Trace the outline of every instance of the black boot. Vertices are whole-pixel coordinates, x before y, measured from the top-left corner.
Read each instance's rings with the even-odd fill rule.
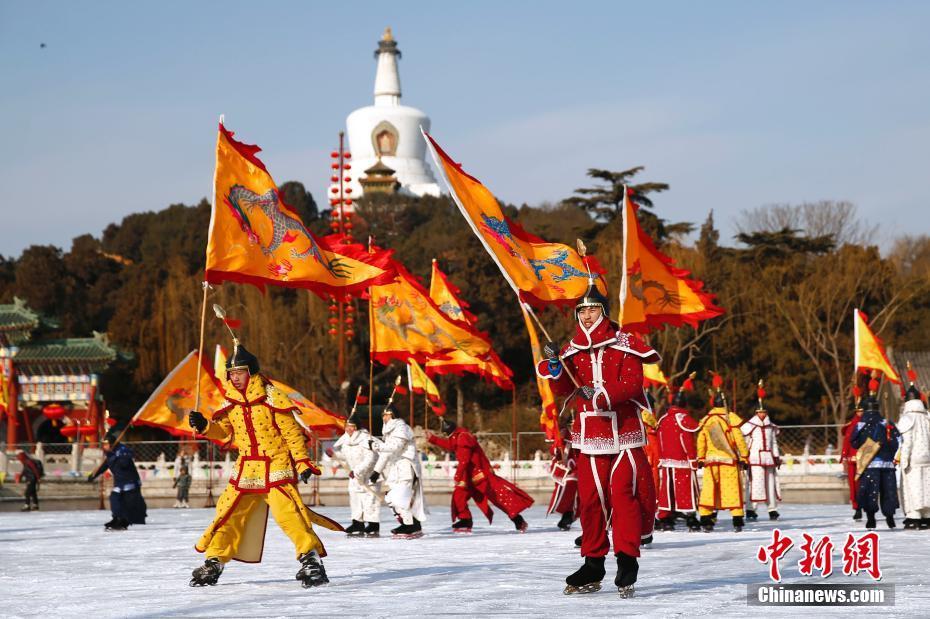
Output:
[[[592,593],[600,590],[602,581],[606,573],[604,565],[606,561],[604,557],[592,558],[594,557],[585,557],[585,562],[578,570],[566,578],[566,586],[563,592],[567,595],[578,593]]]
[[[919,530],[923,530],[930,529],[930,518],[921,518],[919,524]]]
[[[361,536],[364,532],[365,525],[362,521],[353,520],[351,525],[345,529],[345,533],[349,536]]]
[[[392,530],[394,537],[405,539],[413,539],[423,536],[421,524],[415,518],[413,524],[404,524],[397,528]]]
[[[661,525],[661,529],[659,530],[666,531],[675,531],[675,520],[674,516],[670,515],[660,521]]]
[[[370,522],[366,524],[364,530],[364,537],[380,537],[380,523],[376,522]]]
[[[734,516],[732,521],[733,525],[734,532],[742,532],[744,525],[744,518],[741,516]]]
[[[636,558],[627,555],[621,552],[616,554],[617,562],[617,574],[615,578],[615,584],[618,588],[618,592],[621,598],[625,599],[633,597],[634,593],[634,584],[637,580],[638,568],[638,562]]]
[[[467,519],[463,518],[453,523],[452,528],[453,532],[458,533],[469,533],[472,531],[473,523],[472,519]]]
[[[566,531],[570,530],[572,523],[574,519],[573,511],[568,511],[563,513],[557,525],[560,530]]]
[[[862,510],[861,508],[857,508],[854,512],[853,519],[855,521],[860,521],[862,518]]]
[[[515,526],[515,527],[518,532],[523,533],[527,530],[528,524],[522,516],[519,514],[510,519]]]
[[[126,519],[122,518],[114,518],[111,522],[106,524],[105,528],[112,531],[122,531],[127,530],[130,523]]]
[[[903,522],[903,528],[906,530],[914,530],[918,529],[919,520],[915,519],[905,518]]]
[[[754,510],[747,510],[745,515],[746,521],[753,522],[757,521],[758,519],[758,515],[756,511]]]
[[[303,588],[309,588],[330,583],[318,553],[314,550],[299,557],[301,567],[297,573],[295,578],[302,582]]]
[[[713,531],[714,525],[713,518],[709,515],[702,515],[700,518],[700,522],[701,528],[705,533],[709,533]]]
[[[701,526],[695,514],[693,513],[688,513],[686,519],[686,524],[690,532],[697,532],[701,530]]]
[[[650,535],[643,537],[641,537],[640,543],[640,547],[649,547],[653,541],[653,536],[651,533]]]
[[[774,510],[769,512],[769,520],[771,521],[775,521],[779,519],[780,515],[778,511]]]
[[[208,558],[203,565],[193,570],[191,579],[189,584],[191,587],[202,586],[215,585],[225,566],[216,558]]]
[[[575,539],[574,543],[575,547],[581,548],[580,547],[582,546],[583,536],[584,535],[580,535]]]
[[[865,525],[867,529],[875,529],[877,525],[874,513],[867,513],[866,516],[866,525]]]
[[[887,516],[886,518],[886,522],[889,529],[893,529],[896,528],[896,524],[893,516]]]

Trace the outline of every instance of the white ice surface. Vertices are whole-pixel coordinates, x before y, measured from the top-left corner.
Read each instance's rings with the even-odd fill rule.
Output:
[[[331,583],[323,588],[304,590],[294,578],[298,566],[290,542],[270,519],[262,564],[229,563],[217,587],[189,588],[190,571],[204,559],[192,546],[212,519],[212,510],[150,509],[149,524],[121,532],[103,532],[108,511],[72,511],[0,514],[0,617],[103,617],[234,616],[260,617],[331,616],[399,617],[429,615],[562,616],[756,616],[837,615],[930,617],[930,531],[888,531],[881,522],[880,560],[885,582],[896,585],[896,604],[894,608],[747,607],[746,584],[767,582],[767,568],[756,560],[758,545],[770,543],[774,524],[764,518],[738,534],[731,531],[729,515],[722,514],[718,530],[712,534],[680,532],[658,533],[655,544],[643,553],[635,599],[620,600],[612,584],[616,564],[609,555],[604,589],[596,594],[563,596],[564,577],[581,565],[573,541],[579,529],[561,533],[538,505],[528,511],[529,532],[518,535],[500,512],[491,526],[479,519],[472,535],[451,534],[447,508],[433,506],[426,536],[418,540],[352,539],[323,529],[320,534],[330,555],[324,561]],[[848,506],[784,505],[779,528],[797,541],[781,564],[785,583],[821,583],[823,579],[798,575],[801,533],[834,535],[834,571],[842,570],[841,547],[847,531],[863,534],[862,523],[852,523]],[[867,575],[850,578],[835,574],[826,582],[872,583]],[[320,508],[320,512],[346,522],[347,508]],[[386,531],[394,526],[385,518],[381,527]]]

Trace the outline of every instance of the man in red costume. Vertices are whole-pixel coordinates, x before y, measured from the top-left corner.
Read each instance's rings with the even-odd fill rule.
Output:
[[[569,416],[560,426],[561,444],[555,443],[551,446],[552,461],[550,465],[550,476],[556,484],[549,503],[547,514],[558,513],[562,516],[557,525],[560,530],[569,531],[578,513],[578,490],[577,463],[578,451],[572,446],[570,430],[571,420]]]
[[[699,424],[690,415],[686,408],[685,393],[689,389],[690,377],[673,395],[669,405],[659,420],[657,426],[657,433],[660,459],[659,465],[658,517],[662,530],[673,531],[676,514],[684,514],[690,531],[700,531],[700,526],[695,513],[697,509],[699,492],[696,471],[697,467],[695,437]]]
[[[605,572],[605,558],[610,548],[607,530],[612,527],[613,548],[617,561],[616,585],[622,598],[632,597],[637,576],[640,544],[651,540],[656,508],[656,496],[652,473],[643,448],[646,443],[646,432],[641,413],[648,405],[643,389],[643,363],[658,363],[659,355],[635,336],[622,330],[608,319],[608,302],[592,282],[584,296],[576,303],[576,336],[560,351],[552,341],[544,346],[544,359],[537,368],[539,376],[552,381],[553,391],[558,395],[572,394],[576,413],[572,428],[572,444],[579,449],[578,483],[583,536],[581,554],[585,559],[584,565],[566,579],[565,594],[599,591]]]
[[[841,458],[847,477],[848,484],[850,491],[850,499],[854,512],[853,519],[857,521],[862,520],[862,511],[857,501],[858,483],[856,479],[857,461],[856,459],[857,449],[851,445],[851,437],[862,417],[862,409],[857,396],[854,408],[854,415],[850,421],[843,427],[843,444],[841,454]]]
[[[449,437],[444,439],[427,431],[428,442],[445,450],[454,452],[458,464],[454,479],[455,483],[451,503],[451,514],[453,521],[453,530],[458,533],[466,533],[471,531],[473,523],[471,513],[468,507],[468,500],[472,499],[491,523],[494,517],[489,502],[506,513],[519,532],[524,532],[528,525],[520,513],[532,505],[533,499],[517,486],[495,474],[486,455],[474,436],[465,428],[457,427],[455,423],[443,416],[442,429]]]

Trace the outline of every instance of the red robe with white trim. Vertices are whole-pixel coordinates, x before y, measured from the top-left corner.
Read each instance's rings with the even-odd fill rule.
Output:
[[[613,551],[638,557],[641,539],[652,535],[656,504],[652,472],[643,449],[646,442],[645,428],[640,411],[649,407],[643,388],[643,362],[658,362],[660,356],[636,336],[622,331],[618,326],[602,317],[590,330],[578,323],[574,339],[561,351],[562,361],[581,384],[594,388],[593,399],[587,400],[578,395],[574,395],[575,418],[571,428],[572,445],[579,449],[578,474],[580,513],[583,535],[581,554],[586,557],[604,557],[610,549],[607,536],[608,522],[613,530]],[[573,393],[574,387],[564,367],[551,368],[545,359],[537,368],[537,375],[552,382],[553,391],[559,396]]]
[[[670,406],[659,420],[656,431],[658,440],[659,456],[659,469],[658,518],[666,518],[672,511],[691,512],[697,510],[698,484],[696,473],[696,457],[695,434],[700,426],[690,415],[686,409],[674,406]]]
[[[578,488],[577,465],[578,452],[572,445],[570,441],[570,431],[564,427],[560,430],[565,448],[560,449],[554,445],[551,447],[552,459],[550,466],[550,475],[555,483],[555,487],[550,500],[547,515],[554,513],[564,514],[571,511],[575,519],[578,517]]]

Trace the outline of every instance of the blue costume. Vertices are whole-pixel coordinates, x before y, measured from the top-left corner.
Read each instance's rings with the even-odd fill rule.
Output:
[[[99,475],[109,469],[113,478],[113,486],[110,496],[110,503],[113,519],[107,528],[124,528],[129,524],[145,524],[147,507],[141,492],[141,480],[133,460],[133,451],[124,444],[120,444],[106,454],[106,459],[97,473]]]
[[[853,448],[860,449],[869,437],[882,446],[860,477],[857,495],[859,506],[866,512],[869,522],[874,528],[874,515],[879,509],[888,521],[889,527],[893,527],[893,517],[899,505],[898,500],[894,458],[898,450],[900,434],[892,422],[882,417],[877,402],[874,398],[867,398],[863,403],[864,413],[853,432],[850,441]]]

